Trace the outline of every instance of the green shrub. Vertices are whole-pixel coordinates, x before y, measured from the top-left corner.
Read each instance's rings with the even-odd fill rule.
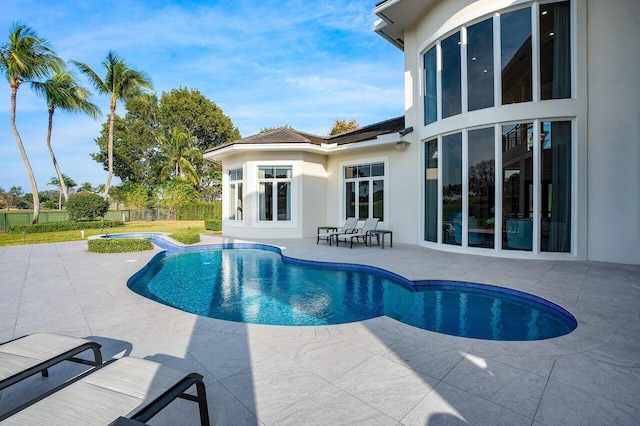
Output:
[[[79,192],[68,197],[67,207],[71,220],[90,220],[102,217],[105,215],[109,207],[109,202],[105,200],[100,196],[98,194],[86,192]]]
[[[209,218],[221,219],[221,202],[218,201],[210,203],[201,202],[192,204],[178,205],[176,208],[176,220],[201,220]]]
[[[51,222],[33,225],[29,224],[26,224],[10,226],[7,231],[10,233],[19,233],[24,232],[28,234],[33,233],[37,233],[56,232],[74,230],[91,229],[112,228],[125,226],[125,223],[121,221],[65,221],[61,222]]]
[[[189,231],[180,231],[169,235],[169,237],[175,240],[184,244],[192,244],[200,242],[200,235],[196,233]]]
[[[210,219],[206,219],[204,220],[205,224],[205,229],[213,231],[221,231],[222,229],[222,221],[220,220]]]
[[[108,239],[99,238],[88,240],[88,249],[90,252],[103,253],[119,253],[151,250],[153,249],[153,245],[150,240],[139,238],[128,238]]]

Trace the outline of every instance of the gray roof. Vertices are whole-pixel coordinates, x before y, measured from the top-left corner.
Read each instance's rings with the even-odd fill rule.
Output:
[[[349,144],[371,140],[381,135],[399,132],[405,128],[404,120],[404,116],[400,116],[392,119],[376,123],[351,131],[332,136],[323,137],[307,133],[284,127],[257,134],[211,148],[207,152],[215,151],[228,146],[239,144],[312,144],[320,146],[322,144],[336,144],[340,145]]]

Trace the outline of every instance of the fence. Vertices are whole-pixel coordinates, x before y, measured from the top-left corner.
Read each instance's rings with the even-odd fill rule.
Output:
[[[30,224],[33,219],[33,211],[7,211],[5,212],[0,212],[0,232],[6,233],[9,227],[17,225],[21,225]],[[59,222],[69,220],[69,215],[67,211],[46,211],[39,214],[39,223]],[[131,213],[129,210],[122,210],[118,211],[108,211],[105,215],[104,219],[107,220],[130,221]]]
[[[180,206],[176,209],[155,209],[133,210],[111,210],[106,213],[104,219],[107,220],[114,220],[126,222],[133,221],[188,220],[195,220],[212,219],[221,220],[221,202],[215,202],[210,204]],[[0,232],[5,233],[10,226],[29,224],[33,221],[33,211],[7,211],[5,212],[0,212]],[[46,211],[40,213],[39,219],[39,223],[57,222],[69,220],[69,215],[67,211]]]

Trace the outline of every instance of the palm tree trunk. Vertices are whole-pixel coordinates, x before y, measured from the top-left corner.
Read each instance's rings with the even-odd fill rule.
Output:
[[[54,154],[51,143],[52,125],[53,119],[53,115],[55,111],[55,107],[49,107],[49,117],[47,139],[47,146],[55,169],[58,177],[60,188],[61,195],[64,195],[65,202],[69,201],[68,200],[68,194],[65,182],[62,174]],[[59,211],[61,208],[61,203],[59,200]]]
[[[11,84],[11,114],[10,118],[12,130],[15,138],[29,178],[32,190],[33,202],[33,206],[34,210],[32,223],[34,224],[38,223],[40,210],[38,190],[34,174],[23,145],[22,141],[15,124],[16,98],[17,92],[19,85],[17,84]]]
[[[110,189],[110,185],[113,174],[113,142],[114,122],[116,106],[115,98],[111,100],[110,109],[111,113],[110,114],[109,133],[108,138],[108,176],[103,197],[107,201]]]

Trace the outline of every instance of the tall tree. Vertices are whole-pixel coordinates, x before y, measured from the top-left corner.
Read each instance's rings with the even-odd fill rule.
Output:
[[[361,127],[355,119],[353,119],[347,122],[346,119],[336,119],[332,128],[330,131],[329,136],[333,136],[339,134],[355,130]]]
[[[58,210],[61,209],[63,188],[71,190],[78,185],[73,179],[66,175],[62,174],[62,181],[57,177],[52,177],[47,185],[55,186],[59,188]],[[65,197],[65,202],[68,201],[68,197],[69,196]]]
[[[11,127],[26,169],[32,189],[34,215],[32,223],[37,223],[39,219],[40,203],[35,177],[21,138],[15,123],[16,111],[16,100],[18,89],[23,82],[28,82],[47,77],[54,69],[63,67],[63,62],[48,45],[46,40],[38,36],[34,30],[20,22],[16,22],[9,31],[9,41],[0,46],[0,69],[9,83],[11,90],[11,108],[10,119]]]
[[[51,145],[51,138],[53,123],[53,118],[56,108],[66,112],[86,114],[94,118],[98,118],[100,114],[99,108],[88,100],[90,96],[90,92],[77,84],[75,77],[71,72],[61,69],[56,69],[54,74],[45,82],[32,82],[31,85],[35,93],[46,100],[48,108],[48,117],[47,146],[57,174],[60,187],[61,194],[64,198],[65,202],[68,201],[68,192],[65,178],[63,176]]]
[[[170,137],[163,136],[159,136],[160,148],[163,156],[166,162],[162,168],[160,175],[164,177],[173,177],[186,179],[197,186],[200,180],[198,174],[191,161],[202,159],[202,151],[196,147],[197,142],[197,138],[188,134],[187,132],[178,127],[173,127]]]
[[[91,83],[99,93],[108,95],[110,98],[110,114],[109,129],[108,152],[108,175],[103,196],[105,200],[108,199],[111,181],[113,174],[113,130],[117,101],[120,100],[126,102],[136,98],[144,94],[144,89],[152,89],[151,79],[143,72],[132,69],[113,51],[109,51],[106,58],[102,64],[106,70],[106,76],[104,80],[86,64],[76,61],[72,61],[88,78]]]

